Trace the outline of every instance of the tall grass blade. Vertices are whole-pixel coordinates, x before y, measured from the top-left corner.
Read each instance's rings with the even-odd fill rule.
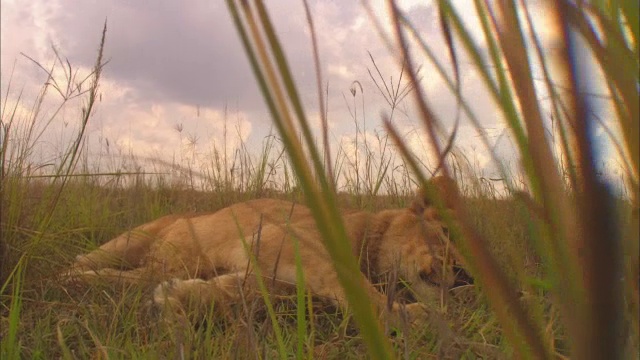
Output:
[[[255,235],[256,248],[249,245],[247,238],[244,233],[244,229],[240,225],[236,216],[232,213],[245,253],[249,256],[250,267],[252,270],[251,276],[255,277],[258,287],[266,306],[268,315],[275,335],[280,357],[282,360],[287,359],[287,353],[282,330],[278,322],[277,316],[271,299],[269,291],[264,281],[265,277],[263,277],[262,272],[254,252],[258,250],[260,245],[262,228],[262,222],[259,226],[256,234]]]
[[[260,1],[254,2],[262,25],[260,29],[248,2],[242,2],[243,15],[250,32],[249,36],[234,0],[227,3],[248,55],[254,72],[278,130],[286,147],[293,166],[300,180],[300,184],[308,198],[309,204],[328,252],[332,259],[340,282],[362,333],[363,338],[372,357],[381,359],[390,357],[390,347],[382,332],[372,305],[364,285],[357,261],[351,251],[345,229],[327,180],[303,110],[283,54],[267,13]],[[296,116],[307,144],[303,146],[296,136],[292,113]],[[272,59],[262,39],[263,31],[267,38],[276,63],[272,64]],[[310,164],[303,156],[307,150],[312,157]],[[283,90],[294,108],[290,109]],[[284,85],[279,85],[282,80]]]
[[[22,291],[24,275],[23,267],[20,263],[16,268],[13,278],[11,293],[11,300],[9,306],[7,336],[2,338],[0,342],[2,346],[0,352],[2,359],[16,359],[21,357],[21,345],[18,336],[19,327],[21,316],[20,316],[22,308]],[[4,295],[4,289],[0,293]]]

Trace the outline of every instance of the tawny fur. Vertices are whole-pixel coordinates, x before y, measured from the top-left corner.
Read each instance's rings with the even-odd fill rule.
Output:
[[[302,205],[276,199],[259,199],[236,204],[213,213],[186,215],[169,215],[140,226],[119,236],[86,255],[80,255],[67,275],[90,282],[98,278],[123,280],[136,284],[146,282],[160,284],[154,293],[154,303],[185,313],[187,307],[206,307],[215,302],[218,310],[223,312],[230,305],[258,292],[254,269],[251,265],[250,254],[255,257],[261,274],[271,291],[284,293],[296,284],[296,268],[294,238],[299,242],[299,249],[306,285],[313,294],[330,301],[344,309],[347,302],[330,257],[325,249],[310,210]],[[389,303],[387,297],[378,291],[370,281],[391,273],[397,274],[398,279],[410,285],[418,299],[427,300],[436,298],[442,289],[446,289],[453,283],[452,262],[447,256],[450,246],[443,224],[434,216],[434,212],[421,197],[419,207],[415,202],[408,208],[371,213],[360,211],[344,211],[343,216],[353,252],[360,260],[366,286],[372,299],[380,312],[398,313],[403,307],[395,302]],[[423,310],[420,304],[412,304],[407,307],[413,317]]]

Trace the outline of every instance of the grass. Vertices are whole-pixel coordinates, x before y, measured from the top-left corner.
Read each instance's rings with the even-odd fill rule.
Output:
[[[266,358],[299,355],[298,343],[303,345],[303,354],[312,354],[318,358],[332,358],[340,355],[349,358],[362,358],[366,351],[354,323],[343,317],[337,310],[315,299],[305,299],[313,302],[312,313],[305,314],[307,328],[301,333],[306,337],[300,341],[299,317],[296,297],[273,302],[285,349],[278,348],[274,328],[263,302],[237,306],[237,323],[221,324],[211,317],[187,334],[176,334],[164,324],[147,303],[154,286],[143,288],[116,288],[106,285],[91,287],[71,287],[62,285],[56,275],[72,262],[74,256],[107,240],[134,225],[156,217],[160,213],[179,213],[196,209],[204,211],[218,209],[232,193],[215,193],[159,188],[153,183],[132,188],[113,188],[94,184],[102,178],[83,177],[70,181],[62,192],[58,211],[54,213],[47,235],[32,253],[19,297],[8,293],[3,296],[2,333],[5,340],[12,319],[8,309],[20,309],[16,332],[17,358],[51,358],[66,357],[65,350],[74,358],[95,357],[118,358],[158,358],[172,357],[182,351],[194,358],[243,357],[262,353]],[[440,353],[447,357],[500,354],[507,351],[499,325],[484,300],[473,292],[451,298],[446,312],[419,331],[396,334],[392,341],[395,355],[419,358]],[[494,238],[496,251],[504,251],[505,245],[525,248],[526,220],[512,209],[518,205],[511,201],[486,198],[473,200],[479,209],[476,218],[479,225],[486,226],[488,235],[502,234]],[[14,259],[28,250],[34,234],[5,231],[9,246],[8,259]],[[376,208],[385,208],[409,200],[404,198],[378,197]],[[31,221],[39,223],[38,217],[25,214],[21,222],[26,228]],[[348,206],[350,196],[342,196],[341,206]],[[534,275],[537,266],[533,261],[527,265]],[[25,187],[36,189],[44,185],[24,183]],[[3,271],[10,268],[16,264],[3,262]],[[279,197],[292,198],[291,194],[280,193]],[[22,304],[12,304],[11,299],[19,299]],[[39,203],[38,198],[32,198],[33,203]],[[516,265],[505,262],[504,267]]]
[[[429,103],[418,74],[416,50],[434,66],[458,101],[459,106],[479,135],[510,190],[514,190],[512,178],[496,155],[460,87],[460,50],[468,58],[499,110],[498,115],[515,139],[525,179],[533,196],[520,196],[533,214],[531,242],[545,271],[543,283],[556,297],[554,304],[562,311],[562,319],[573,356],[580,358],[618,357],[637,353],[637,327],[631,324],[637,316],[637,263],[623,267],[622,248],[637,248],[638,233],[624,231],[614,211],[614,199],[610,185],[597,176],[598,155],[591,141],[598,126],[590,93],[595,85],[608,94],[615,112],[610,120],[622,135],[610,139],[619,150],[632,205],[631,229],[638,226],[638,105],[638,15],[635,7],[627,2],[591,3],[560,1],[544,5],[556,34],[554,55],[546,54],[540,44],[540,26],[531,22],[530,5],[524,2],[473,2],[481,27],[480,40],[469,30],[451,1],[438,1],[442,33],[446,41],[452,74],[444,69],[432,48],[394,1],[388,1],[392,30],[385,40],[410,79],[413,98],[422,120],[432,153],[439,161],[437,169],[447,176],[456,170],[448,160],[460,118],[449,138],[442,139],[442,123]],[[323,237],[349,301],[355,308],[354,316],[372,358],[391,357],[390,347],[379,326],[369,321],[372,316],[368,300],[356,282],[349,282],[350,265],[356,263],[342,246],[341,220],[330,217],[338,211],[325,173],[331,176],[333,170],[322,162],[285,56],[267,11],[262,2],[239,2],[228,0],[228,5],[266,102],[314,212],[319,228],[336,226],[336,233],[324,232]],[[488,239],[473,225],[469,202],[453,200],[455,219],[448,217],[449,228],[457,239],[467,266],[481,285],[492,290],[484,292],[517,357],[550,358],[558,355],[555,339],[549,332],[549,322],[532,306],[521,303],[517,289],[527,287],[522,268],[516,268],[519,279],[514,283],[491,250]],[[383,118],[386,130],[419,183],[440,203],[438,195],[429,189],[425,170],[388,117]],[[540,90],[534,84],[533,65],[539,67],[560,137],[561,155],[556,158],[547,134]],[[380,34],[386,34],[381,20],[365,5]],[[601,86],[590,77],[593,66],[602,72]],[[488,56],[483,56],[481,40],[487,42]],[[594,65],[587,63],[585,53],[597,61]],[[566,94],[559,94],[558,87],[566,89]],[[625,270],[624,283],[619,280]]]
[[[524,13],[517,14],[510,1],[494,5],[474,1],[489,48],[489,57],[479,56],[478,45],[448,1],[438,2],[454,75],[441,74],[471,125],[479,126],[458,85],[458,53],[465,52],[501,110],[501,118],[515,137],[523,164],[523,174],[510,174],[497,158],[507,191],[498,191],[475,172],[468,155],[459,153],[452,145],[456,135],[438,136],[442,127],[421,90],[417,68],[407,55],[398,59],[405,82],[387,84],[372,58],[371,78],[390,105],[385,134],[377,136],[379,152],[373,150],[358,116],[355,90],[352,107],[359,154],[355,158],[341,147],[336,154],[317,146],[287,67],[282,47],[260,2],[228,2],[279,133],[267,137],[259,154],[250,154],[243,144],[232,158],[215,146],[202,169],[154,161],[150,173],[135,168],[124,172],[121,166],[95,172],[83,150],[84,129],[90,118],[103,65],[100,54],[93,71],[82,80],[64,66],[45,70],[51,75],[28,115],[20,115],[5,98],[2,107],[2,141],[0,191],[0,297],[0,358],[393,358],[602,358],[631,358],[638,355],[638,144],[637,131],[638,16],[630,4],[612,2],[608,5],[559,2],[549,10],[561,33],[577,32],[586,39],[586,49],[596,57],[615,110],[611,123],[621,129],[622,138],[613,140],[622,157],[623,180],[628,196],[616,199],[602,179],[595,176],[588,139],[595,120],[589,116],[589,99],[583,95],[584,79],[572,71],[580,62],[567,51],[550,64],[536,45],[536,30]],[[260,299],[235,305],[236,321],[224,323],[210,315],[192,327],[168,327],[148,303],[153,287],[73,286],[63,285],[58,276],[73,260],[74,256],[93,248],[133,226],[165,214],[193,211],[214,211],[235,202],[265,196],[299,200],[311,207],[325,238],[354,311],[346,315],[299,289],[293,297]],[[456,204],[457,221],[449,227],[462,241],[459,245],[477,284],[455,289],[422,328],[384,331],[373,315],[367,298],[348,274],[358,271],[356,262],[341,245],[344,234],[336,208],[363,208],[369,210],[406,206],[415,188],[433,171],[402,143],[390,119],[400,101],[411,96],[420,108],[431,151],[440,162],[437,171],[457,175],[464,196]],[[62,95],[58,109],[75,105],[74,100],[83,99],[78,135],[63,150],[52,171],[31,157],[31,150],[58,112],[47,118],[40,108],[51,89]],[[538,100],[529,96],[533,83],[529,61],[537,57],[557,124],[558,144],[548,144]],[[442,69],[427,42],[420,38],[404,15],[390,2],[397,52],[406,55],[411,42],[437,68]],[[568,95],[558,95],[554,73],[567,75]],[[597,22],[609,40],[593,35],[592,20]],[[67,84],[55,82],[54,71],[63,71]],[[575,45],[567,35],[559,48],[568,49]],[[516,191],[519,183],[528,183],[530,194]],[[73,84],[86,81],[92,85],[84,92]],[[553,156],[551,148],[562,147],[562,159]],[[99,54],[106,42],[104,28]],[[523,38],[533,45],[524,48]],[[57,54],[58,65],[66,62]]]
[[[237,306],[237,323],[221,324],[212,317],[183,335],[166,326],[147,303],[153,288],[115,288],[105,285],[93,287],[71,287],[62,285],[58,276],[73,260],[74,256],[97,246],[131,227],[168,213],[216,210],[235,202],[262,196],[304,200],[294,183],[274,189],[265,187],[254,161],[241,163],[242,172],[232,171],[239,164],[231,164],[210,176],[193,176],[197,170],[182,169],[179,181],[162,174],[128,173],[94,174],[78,172],[61,183],[50,177],[36,177],[24,170],[4,177],[3,215],[2,237],[5,248],[1,265],[2,284],[7,284],[2,299],[2,320],[3,358],[73,358],[96,357],[111,358],[132,357],[137,358],[178,357],[183,353],[195,358],[228,357],[274,357],[287,356],[333,358],[337,356],[360,358],[367,353],[353,321],[316,299],[302,297],[302,301],[312,302],[306,313],[300,314],[300,298],[273,301],[283,345],[279,347],[273,324],[263,302]],[[434,320],[434,325],[413,333],[396,333],[393,339],[393,351],[398,355],[420,358],[438,353],[454,358],[461,354],[494,354],[505,350],[500,329],[484,301],[472,292],[458,302],[450,301],[448,312]],[[412,189],[395,186],[393,195],[378,195],[341,191],[338,196],[339,207],[375,210],[408,205]],[[253,159],[276,158],[281,163],[267,162],[281,168],[288,166],[276,144],[267,146],[259,155],[244,154],[242,158]],[[506,214],[495,213],[496,221],[502,221],[513,211],[506,209]],[[176,165],[166,164],[158,173],[169,173]],[[347,179],[355,171],[352,167],[344,166]],[[478,203],[490,206],[492,199],[477,199]],[[307,320],[305,329],[299,329],[301,316]],[[58,199],[53,210],[49,207],[55,195]],[[511,218],[514,223],[504,227],[518,227],[518,222]],[[19,260],[25,256],[29,259],[22,266]],[[522,239],[504,239],[510,244]],[[478,214],[479,223],[486,223],[482,216]],[[209,185],[213,191],[198,189]],[[46,230],[41,230],[46,220]]]

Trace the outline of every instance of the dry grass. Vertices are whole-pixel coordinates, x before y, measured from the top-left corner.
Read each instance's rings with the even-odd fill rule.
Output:
[[[512,2],[474,2],[490,47],[489,59],[481,57],[473,40],[449,1],[439,2],[443,33],[448,40],[454,76],[443,76],[472,125],[479,126],[459,90],[456,46],[464,48],[502,112],[501,116],[517,140],[525,174],[517,181],[530,184],[531,195],[519,192],[497,194],[452,147],[456,131],[443,141],[436,135],[441,124],[424,98],[417,69],[406,57],[398,60],[412,85],[396,95],[387,93],[392,115],[399,97],[415,96],[434,153],[441,161],[440,172],[459,174],[464,194],[454,205],[460,222],[450,224],[470,271],[477,277],[477,285],[454,288],[439,312],[434,312],[422,329],[383,331],[366,310],[369,299],[346,279],[343,283],[355,313],[346,315],[300,291],[290,299],[272,299],[273,309],[260,302],[236,305],[237,321],[225,324],[210,316],[184,330],[165,325],[148,302],[153,287],[63,286],[57,275],[71,263],[75,255],[93,248],[130,227],[168,213],[216,210],[235,202],[266,196],[300,200],[311,207],[333,258],[357,269],[342,247],[337,207],[376,209],[405,206],[417,183],[424,183],[426,169],[404,145],[390,121],[385,121],[389,133],[378,138],[382,151],[375,153],[366,141],[355,145],[364,150],[358,160],[317,148],[268,14],[258,1],[229,4],[279,133],[266,139],[260,154],[249,154],[242,145],[239,156],[232,159],[214,151],[208,168],[198,169],[155,161],[152,173],[116,169],[94,173],[83,160],[82,138],[91,114],[102,66],[101,57],[85,80],[91,83],[89,92],[64,93],[59,110],[77,98],[86,100],[78,135],[65,148],[52,173],[42,174],[42,166],[29,157],[31,147],[39,140],[33,129],[57,118],[43,119],[38,105],[28,119],[21,119],[3,104],[0,206],[0,329],[2,358],[359,358],[468,358],[557,357],[596,358],[603,354],[629,358],[638,355],[638,161],[637,114],[638,16],[627,6],[614,4],[609,8],[559,1],[552,9],[554,20],[565,35],[574,31],[587,39],[585,47],[598,59],[615,108],[614,122],[622,129],[623,139],[613,139],[624,160],[622,170],[628,198],[616,199],[590,164],[588,100],[581,91],[582,79],[570,71],[577,61],[565,52],[556,59],[559,73],[568,75],[568,96],[555,94],[552,72],[545,70],[544,79],[550,93],[564,158],[555,159],[545,138],[539,104],[531,97],[532,81],[527,54],[545,64],[540,47],[525,48],[517,34],[535,34],[529,22],[519,23]],[[391,2],[398,51],[406,55],[409,45],[407,37],[416,35],[411,24]],[[611,42],[593,36],[586,20],[597,20]],[[508,189],[514,190],[515,178],[497,160]],[[414,38],[425,57],[435,62],[428,44]],[[64,84],[47,84],[35,104],[41,104],[47,88],[64,89]],[[635,69],[635,83],[621,75],[620,69]],[[620,68],[606,61],[609,55],[620,61]],[[354,116],[357,135],[364,128]],[[564,36],[564,49],[569,48],[570,36]],[[67,86],[79,82],[69,74]],[[452,41],[455,32],[461,45]]]
[[[66,348],[75,358],[96,357],[175,357],[181,350],[195,358],[264,356],[270,358],[279,356],[274,331],[263,303],[237,305],[237,321],[231,324],[221,323],[214,318],[207,318],[195,326],[191,334],[176,334],[164,324],[148,303],[154,284],[144,288],[115,288],[106,284],[93,287],[62,285],[57,276],[73,261],[75,255],[106,241],[132,226],[163,214],[190,211],[214,211],[225,205],[229,198],[250,198],[248,194],[175,189],[141,185],[123,189],[96,185],[90,176],[70,181],[62,192],[47,233],[36,248],[32,248],[34,233],[28,230],[41,221],[31,209],[45,199],[45,184],[24,182],[22,191],[33,195],[25,199],[18,228],[3,229],[3,238],[7,240],[8,250],[2,263],[3,277],[16,265],[15,260],[28,251],[32,255],[24,277],[21,296],[22,302],[18,332],[21,358],[63,358]],[[502,331],[484,300],[472,286],[456,289],[448,301],[446,312],[435,315],[422,330],[395,333],[391,337],[396,355],[422,358],[436,354],[449,358],[458,358],[464,354],[471,356],[507,357]],[[314,298],[312,318],[307,314],[309,330],[303,342],[306,353],[313,352],[317,358],[333,358],[339,355],[349,358],[361,358],[367,354],[356,327],[338,311]],[[496,254],[509,255],[514,248],[519,252],[527,251],[527,216],[515,210],[524,208],[515,201],[487,197],[468,199],[478,211],[473,216],[480,229],[493,241]],[[288,357],[296,353],[297,339],[295,297],[274,302]],[[360,196],[373,209],[393,207],[409,203],[410,198],[383,196]],[[10,296],[3,295],[2,328],[4,338],[8,329]],[[352,193],[339,196],[341,207],[353,207]],[[533,278],[540,270],[533,258],[526,265]],[[533,295],[531,301],[545,302],[545,296],[541,293]],[[505,269],[516,265],[507,256],[503,256]],[[278,197],[290,199],[296,194],[273,193]]]

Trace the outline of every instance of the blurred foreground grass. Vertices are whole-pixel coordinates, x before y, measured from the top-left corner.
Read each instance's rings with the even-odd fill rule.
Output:
[[[227,1],[277,128],[279,134],[266,140],[262,153],[240,155],[241,163],[231,166],[213,154],[210,173],[156,161],[156,173],[109,171],[92,172],[82,151],[84,130],[93,111],[102,67],[103,36],[95,68],[84,80],[91,84],[86,92],[68,85],[60,108],[75,98],[83,98],[81,126],[75,139],[65,146],[53,172],[44,173],[29,156],[38,136],[35,125],[47,123],[38,107],[25,119],[18,119],[14,109],[3,106],[0,204],[1,358],[247,358],[300,357],[513,358],[632,358],[638,355],[638,8],[629,2],[590,3],[563,1],[545,3],[558,35],[558,53],[548,57],[538,43],[538,33],[525,2],[473,2],[488,49],[486,57],[450,2],[438,1],[442,30],[449,48],[452,73],[443,71],[433,51],[393,1],[388,3],[393,27],[389,39],[410,82],[410,93],[420,113],[433,156],[441,161],[438,171],[457,176],[465,195],[455,205],[456,219],[450,224],[477,284],[456,290],[421,329],[384,334],[368,312],[366,296],[343,276],[354,311],[354,322],[316,300],[301,333],[295,299],[276,301],[278,331],[260,302],[238,310],[238,322],[224,325],[209,317],[185,335],[165,326],[148,305],[150,288],[62,287],[57,276],[77,254],[92,248],[135,225],[167,213],[215,210],[239,201],[266,196],[300,200],[311,207],[333,257],[354,268],[358,265],[346,257],[338,207],[374,209],[404,206],[429,172],[405,146],[392,123],[384,118],[388,134],[383,143],[397,150],[394,158],[365,156],[360,163],[379,165],[363,174],[359,165],[316,145],[284,55],[286,44],[280,44],[267,11],[260,2]],[[470,124],[479,126],[459,87],[459,51],[469,58],[500,110],[500,116],[516,140],[524,174],[510,174],[496,157],[507,191],[498,192],[455,155],[455,132],[440,137],[443,121],[435,116],[422,89],[410,47],[437,67]],[[597,90],[610,96],[613,112],[608,122],[621,136],[611,138],[622,160],[621,171],[627,197],[618,198],[605,178],[597,176],[593,161],[597,158],[590,140],[596,125],[586,87],[584,53],[592,56],[603,78]],[[560,140],[552,145],[545,135],[545,118],[531,71],[533,61],[541,70]],[[528,192],[518,192],[517,183],[528,183]],[[41,104],[50,81],[34,104]],[[556,91],[558,83],[568,90],[561,95]],[[272,170],[278,168],[281,176],[276,182]],[[560,157],[553,156],[556,145],[562,149]],[[165,175],[179,169],[177,178]]]

